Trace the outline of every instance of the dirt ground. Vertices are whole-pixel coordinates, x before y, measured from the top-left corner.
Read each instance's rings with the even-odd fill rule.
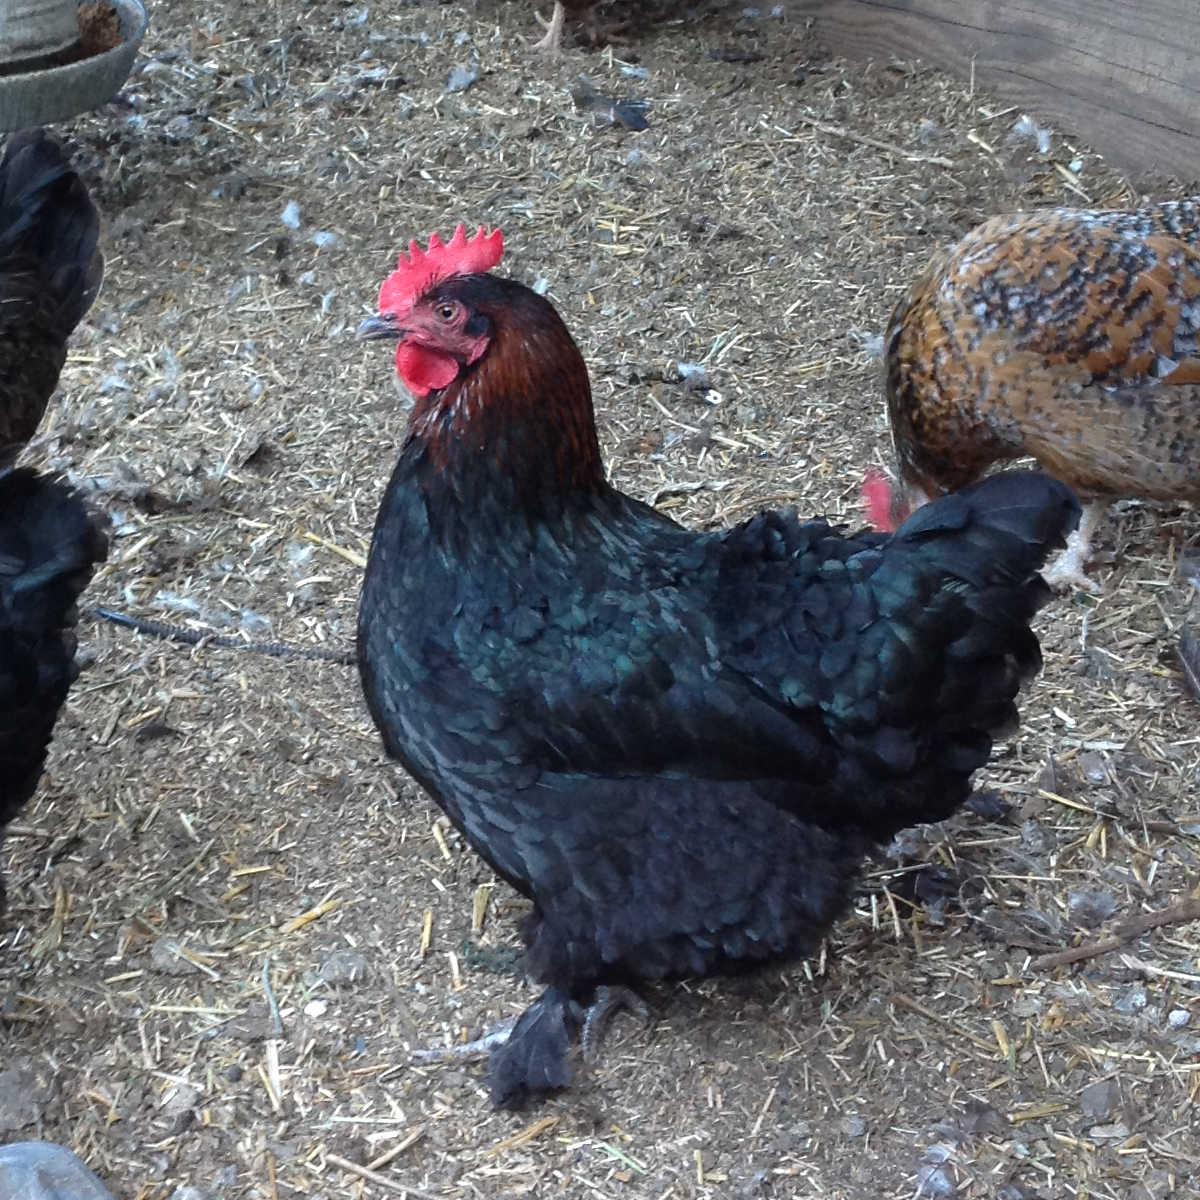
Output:
[[[413,1063],[410,1050],[472,1037],[521,1010],[535,994],[520,972],[515,925],[525,905],[488,872],[380,749],[348,666],[159,642],[85,618],[80,641],[88,663],[61,721],[47,778],[0,855],[11,903],[0,923],[0,1138],[56,1140],[77,1149],[122,1200],[375,1196],[497,1197],[1164,1198],[1200,1189],[1200,923],[1172,922],[1073,964],[1038,960],[1186,899],[1198,876],[1200,735],[1174,656],[1193,592],[1174,567],[1200,530],[1191,511],[1120,504],[1100,533],[1102,596],[1060,598],[1039,620],[1048,665],[1026,701],[1022,728],[982,776],[975,810],[908,835],[868,873],[856,903],[817,959],[746,979],[653,987],[649,1027],[619,1019],[601,1057],[567,1093],[523,1114],[491,1112],[478,1063]],[[635,10],[628,42],[586,47],[578,22],[557,65],[527,55],[537,31],[530,3],[413,5],[212,0],[155,5],[140,67],[117,103],[63,127],[106,218],[107,285],[78,338],[33,458],[86,482],[115,525],[111,559],[91,590],[95,602],[205,630],[344,649],[351,643],[361,558],[404,423],[386,351],[352,337],[402,243],[462,220],[502,226],[510,274],[544,282],[591,364],[602,440],[616,483],[697,526],[724,523],[779,501],[855,520],[862,470],[888,453],[878,368],[865,345],[931,252],[991,213],[1050,202],[1124,204],[1178,193],[1169,180],[1123,178],[1056,130],[1045,152],[997,100],[912,65],[861,66],[829,59],[816,30],[734,4]],[[583,75],[594,92],[647,103],[641,132],[572,97]],[[678,363],[704,364],[710,388],[681,383]]]

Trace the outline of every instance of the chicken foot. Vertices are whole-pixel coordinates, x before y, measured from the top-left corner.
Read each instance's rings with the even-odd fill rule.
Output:
[[[1069,535],[1066,548],[1054,563],[1042,574],[1049,586],[1066,591],[1074,586],[1093,594],[1100,592],[1100,585],[1087,575],[1085,569],[1091,555],[1091,540],[1105,508],[1103,502],[1093,502],[1085,504],[1077,529]]]
[[[579,1032],[584,1062],[594,1062],[613,1015],[624,1008],[644,1024],[651,1018],[648,1006],[635,992],[625,986],[603,985],[596,988],[591,1004],[583,1006],[562,989],[550,988],[516,1020],[506,1022],[473,1041],[452,1046],[419,1048],[409,1055],[414,1062],[468,1061],[487,1056],[489,1060],[488,1077],[494,1105],[517,1108],[528,1093],[561,1089],[570,1082],[571,1070],[567,1060],[571,1039]]]
[[[535,11],[534,15],[537,20],[547,31],[543,38],[532,45],[531,49],[544,53],[550,57],[555,58],[561,54],[561,41],[565,18],[565,9],[560,0],[555,0],[552,18],[548,22]]]

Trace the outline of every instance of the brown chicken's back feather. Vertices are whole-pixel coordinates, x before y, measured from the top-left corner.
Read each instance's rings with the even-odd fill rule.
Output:
[[[1196,453],[1197,407],[1200,400],[1200,200],[1192,199],[1129,212],[1062,209],[995,218],[981,225],[933,263],[891,317],[886,342],[889,413],[903,482],[930,495],[960,489],[998,462],[1029,455],[1085,497],[1200,498],[1200,462]]]

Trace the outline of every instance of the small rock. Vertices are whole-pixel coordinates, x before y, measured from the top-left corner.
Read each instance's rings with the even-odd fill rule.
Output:
[[[856,1115],[852,1115],[845,1118],[842,1123],[842,1128],[845,1135],[851,1138],[858,1138],[864,1136],[867,1131],[867,1122],[861,1117]]]
[[[1022,825],[1020,832],[1021,841],[1024,847],[1036,853],[1043,853],[1053,848],[1054,840],[1049,831],[1037,821],[1033,819],[1027,819]]]
[[[1184,1009],[1174,1009],[1167,1015],[1167,1024],[1173,1028],[1181,1028],[1188,1025],[1190,1018],[1190,1013]]]
[[[1161,1168],[1151,1168],[1145,1174],[1140,1182],[1132,1187],[1128,1194],[1128,1200],[1165,1200],[1182,1195],[1182,1191],[1177,1189],[1177,1183],[1172,1173]]]
[[[192,136],[194,131],[194,123],[191,117],[185,114],[179,114],[166,121],[163,127],[164,134],[173,141],[181,141]]]
[[[999,822],[1007,820],[1013,809],[1013,805],[1006,801],[993,789],[976,789],[967,800],[966,808],[987,821]],[[878,348],[870,357],[883,358],[883,338],[877,336],[874,340]],[[864,350],[869,350],[865,343]]]
[[[991,1104],[973,1098],[967,1100],[955,1123],[963,1135],[976,1136],[983,1134],[1001,1136],[1008,1131],[1008,1122]]]
[[[927,1165],[920,1168],[918,1172],[918,1184],[916,1192],[917,1197],[934,1196],[952,1198],[958,1195],[956,1183],[945,1165]]]
[[[113,1196],[83,1161],[65,1147],[45,1142],[26,1142],[0,1146],[0,1195],[7,1200],[113,1200]]]
[[[1085,1087],[1080,1094],[1078,1102],[1080,1109],[1085,1116],[1094,1121],[1106,1121],[1111,1117],[1121,1103],[1120,1083],[1114,1078],[1108,1078],[1099,1080]]]
[[[890,858],[902,860],[921,859],[928,844],[924,830],[919,828],[910,828],[898,832],[887,847],[885,853]]]
[[[160,1102],[160,1106],[168,1116],[177,1116],[182,1113],[193,1109],[201,1097],[201,1090],[193,1085],[181,1082],[174,1084],[168,1088]]]
[[[1098,889],[1081,889],[1068,892],[1068,907],[1071,917],[1078,925],[1089,928],[1093,928],[1101,924],[1114,914],[1119,905],[1117,898],[1109,891]]]
[[[1127,1014],[1139,1012],[1145,1008],[1148,1002],[1147,991],[1142,987],[1136,986],[1131,988],[1114,1001],[1113,1007],[1116,1011]]]
[[[14,1132],[31,1125],[39,1120],[52,1094],[52,1083],[50,1073],[44,1068],[39,1070],[32,1059],[26,1057],[17,1059],[6,1069],[0,1073],[0,1134]],[[0,1196],[5,1196],[4,1192],[0,1188]]]
[[[346,948],[333,951],[319,965],[317,975],[321,981],[334,986],[348,986],[362,982],[368,974],[368,965],[364,954],[358,950]]]
[[[1089,1137],[1098,1140],[1123,1140],[1129,1136],[1130,1130],[1128,1126],[1122,1122],[1092,1126],[1089,1131]]]
[[[1085,780],[1090,783],[1096,785],[1107,783],[1109,778],[1107,765],[1103,757],[1095,751],[1087,751],[1078,758],[1077,765]]]
[[[705,367],[701,364],[681,361],[676,363],[676,369],[686,391],[697,391],[708,390],[712,387]]]
[[[451,70],[444,89],[449,93],[464,92],[479,78],[479,70],[463,65],[458,65]]]
[[[221,1031],[224,1035],[243,1042],[255,1042],[280,1036],[273,1017],[265,1002],[254,1002],[247,1008],[246,1012],[225,1024]]]
[[[178,939],[165,935],[158,938],[153,944],[150,951],[150,959],[153,969],[162,974],[170,976],[180,976],[198,973],[198,967],[181,954],[182,947]]]
[[[282,224],[291,229],[298,230],[301,225],[301,212],[299,204],[294,200],[288,201],[281,213],[280,218]]]

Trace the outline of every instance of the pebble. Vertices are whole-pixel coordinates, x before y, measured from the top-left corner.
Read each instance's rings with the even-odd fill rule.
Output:
[[[1138,1012],[1144,1009],[1148,1002],[1148,995],[1144,988],[1137,986],[1129,989],[1114,1001],[1113,1007],[1116,1011],[1127,1014]]]
[[[43,1110],[52,1093],[47,1072],[31,1059],[23,1057],[15,1060],[4,1070],[0,1072],[0,1135],[16,1131],[34,1124],[41,1118]],[[0,1198],[6,1194],[0,1188]]]
[[[925,1165],[918,1171],[918,1184],[916,1196],[924,1196],[954,1197],[958,1194],[955,1182],[945,1166],[941,1165]]]
[[[1116,1079],[1108,1078],[1096,1081],[1084,1088],[1079,1095],[1079,1106],[1084,1115],[1094,1121],[1106,1121],[1111,1117],[1121,1102],[1120,1086]]]
[[[1067,892],[1068,908],[1072,918],[1077,924],[1091,928],[1101,924],[1114,914],[1119,906],[1119,901],[1113,893],[1100,889],[1080,889]]]
[[[366,957],[361,951],[346,948],[331,952],[319,965],[317,974],[321,981],[336,986],[354,985],[361,982],[367,977],[368,969]]]
[[[449,93],[455,93],[467,90],[479,78],[479,72],[469,66],[459,65],[450,72],[444,89]]]
[[[7,1200],[114,1200],[112,1194],[78,1156],[62,1146],[41,1142],[26,1142],[0,1146],[0,1196]]]

